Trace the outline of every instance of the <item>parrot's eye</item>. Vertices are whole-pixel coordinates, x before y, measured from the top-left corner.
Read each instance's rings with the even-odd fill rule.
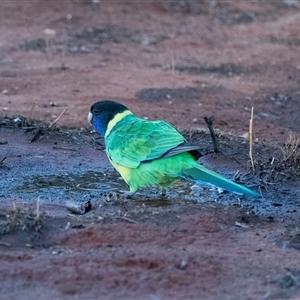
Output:
[[[97,114],[99,112],[95,107],[93,110],[93,113]]]

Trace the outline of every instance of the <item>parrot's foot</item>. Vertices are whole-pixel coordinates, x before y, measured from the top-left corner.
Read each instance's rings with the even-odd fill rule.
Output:
[[[126,199],[132,199],[133,197],[132,198],[133,194],[131,193],[127,193],[125,196]]]
[[[167,191],[166,189],[162,188],[161,192],[161,196],[164,198],[166,197]]]
[[[123,193],[122,191],[122,196],[126,199],[131,199],[134,197],[132,197],[134,193],[129,191],[124,191]]]

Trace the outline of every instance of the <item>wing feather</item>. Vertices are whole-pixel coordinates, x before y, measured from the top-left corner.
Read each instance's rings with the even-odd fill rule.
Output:
[[[134,115],[129,115],[117,123],[105,140],[107,154],[110,159],[117,164],[131,168],[136,168],[141,162],[154,160],[163,156],[172,149],[185,142],[184,137],[173,127],[165,121],[149,121],[135,117]]]

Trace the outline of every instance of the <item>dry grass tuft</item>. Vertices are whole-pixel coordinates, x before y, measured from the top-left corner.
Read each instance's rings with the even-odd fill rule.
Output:
[[[284,145],[281,149],[283,153],[283,161],[296,165],[300,163],[300,137],[299,135],[291,134],[288,138]]]
[[[6,234],[13,231],[25,231],[27,230],[40,231],[42,224],[41,217],[39,209],[39,197],[37,203],[37,208],[35,212],[25,209],[20,209],[14,201],[12,204],[12,209],[5,213],[0,213],[0,235]]]

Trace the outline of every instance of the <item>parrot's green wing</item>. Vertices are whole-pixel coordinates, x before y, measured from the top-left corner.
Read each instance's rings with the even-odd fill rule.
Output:
[[[170,151],[174,156],[172,149],[185,142],[185,139],[176,129],[166,122],[162,121],[149,121],[135,117],[134,115],[128,115],[116,124],[112,129],[105,141],[107,154],[110,159],[117,164],[131,168],[137,168],[141,162],[150,161],[162,157],[167,157]]]

